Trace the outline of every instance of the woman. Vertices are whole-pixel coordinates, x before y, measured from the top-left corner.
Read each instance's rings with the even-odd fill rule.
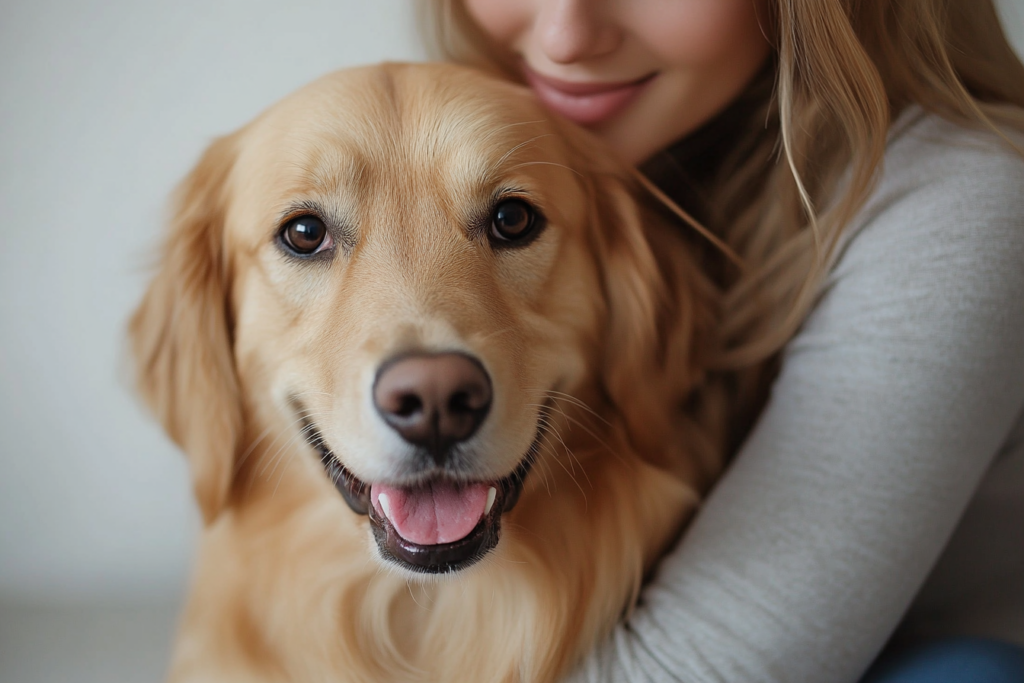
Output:
[[[1006,42],[990,0],[436,0],[431,16],[446,55],[527,83],[550,109],[595,131],[624,161],[638,165],[669,194],[727,241],[747,265],[742,271],[711,264],[726,290],[724,367],[735,385],[737,455],[678,548],[663,560],[636,611],[574,675],[581,681],[855,681],[888,642],[889,646],[865,681],[1024,681],[1024,254],[1024,68]]]

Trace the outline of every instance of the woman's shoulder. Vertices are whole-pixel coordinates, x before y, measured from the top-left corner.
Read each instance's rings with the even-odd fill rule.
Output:
[[[969,128],[914,107],[904,112],[892,126],[879,182],[846,235],[844,253],[837,266],[873,263],[943,260],[970,268],[985,260],[1024,259],[1024,153],[1024,131],[1006,130],[1007,141],[992,131]]]
[[[1003,129],[1005,139],[991,130],[967,127],[912,105],[893,124],[889,136],[880,183],[869,204],[878,200],[879,196],[899,194],[904,196],[913,195],[917,189],[933,201],[941,198],[940,204],[969,202],[982,198],[989,200],[1001,197],[1007,204],[1020,207],[1024,195],[1024,131],[1008,128]],[[977,210],[999,209],[988,201]]]
[[[1024,293],[1024,158],[995,133],[970,129],[918,110],[905,113],[897,122],[890,135],[882,173],[875,190],[847,232],[808,327],[825,329],[876,328],[882,337],[920,338],[932,335],[956,335],[974,343],[977,335],[1001,328],[1001,336],[1016,339],[1024,329],[1024,309],[1019,305]],[[1024,148],[1024,135],[1012,134],[1011,141]]]

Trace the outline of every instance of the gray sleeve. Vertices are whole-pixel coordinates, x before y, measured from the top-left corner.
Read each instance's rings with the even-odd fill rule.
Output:
[[[891,634],[938,557],[979,482],[1024,406],[1024,165],[1012,153],[943,144],[911,136],[887,156],[886,175],[803,329],[787,346],[781,371],[759,424],[675,551],[663,560],[638,609],[570,678],[574,681],[752,681],[850,683],[857,680]]]

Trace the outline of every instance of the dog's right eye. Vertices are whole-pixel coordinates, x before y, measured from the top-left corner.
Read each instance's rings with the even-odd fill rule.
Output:
[[[323,221],[314,216],[308,215],[295,218],[287,222],[281,230],[280,239],[288,249],[299,255],[310,255],[330,248],[333,244],[331,237]]]
[[[510,198],[501,202],[495,206],[491,218],[490,236],[493,241],[500,243],[526,243],[539,232],[543,219],[531,205],[521,199]]]

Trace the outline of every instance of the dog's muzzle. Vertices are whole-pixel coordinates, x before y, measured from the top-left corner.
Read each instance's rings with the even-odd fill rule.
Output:
[[[374,383],[373,398],[376,409],[386,423],[419,452],[426,454],[429,476],[410,486],[383,482],[367,483],[354,476],[333,454],[313,423],[306,419],[303,430],[308,442],[318,451],[324,470],[353,512],[368,516],[381,557],[413,571],[424,573],[448,573],[472,566],[499,543],[501,516],[516,505],[525,480],[538,453],[546,420],[540,418],[534,441],[513,472],[498,481],[467,481],[452,475],[449,460],[454,448],[472,436],[488,414],[492,395],[491,380],[479,361],[460,353],[439,354],[412,354],[395,358],[382,365]]]

